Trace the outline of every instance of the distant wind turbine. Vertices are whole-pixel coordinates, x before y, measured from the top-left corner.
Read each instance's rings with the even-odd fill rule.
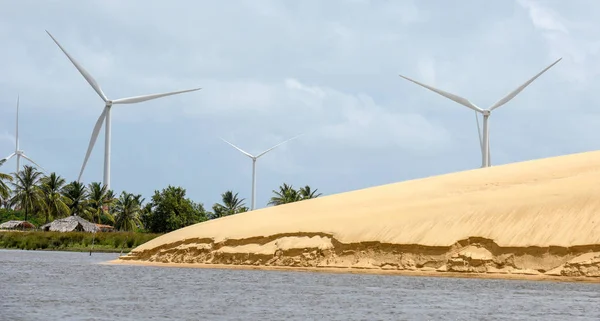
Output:
[[[405,79],[423,87],[452,100],[475,111],[479,139],[482,156],[482,167],[489,167],[491,164],[491,157],[489,143],[489,126],[488,124],[490,115],[493,110],[505,104],[511,100],[536,79],[545,72],[560,61],[563,58],[560,58],[516,89],[511,92],[487,109],[480,108],[468,100],[464,98],[424,84],[417,81],[401,75],[399,76]],[[483,114],[483,136],[481,133],[479,126],[479,120],[477,112]]]
[[[32,163],[45,172],[44,168],[43,168],[26,155],[25,155],[24,151],[20,150],[19,149],[19,97],[18,95],[17,102],[16,124],[15,147],[15,152],[1,160],[0,161],[0,166],[13,157],[16,156],[16,173],[18,173],[20,168],[20,158],[22,157]]]
[[[233,144],[226,140],[222,138],[221,139],[225,142],[239,151],[252,159],[252,191],[251,210],[255,210],[255,205],[256,195],[255,191],[256,187],[256,162],[258,158],[266,154],[281,145],[303,135],[304,134],[300,134],[282,142],[277,144],[270,148],[255,156],[245,151]]]
[[[80,181],[87,162],[96,141],[99,132],[102,126],[103,121],[105,121],[105,143],[104,166],[104,184],[110,190],[110,163],[111,141],[111,109],[113,104],[129,104],[142,102],[167,96],[200,90],[201,88],[191,89],[173,92],[146,95],[127,98],[123,98],[114,100],[109,100],[93,77],[73,58],[65,50],[51,34],[46,30],[48,34],[91,86],[105,103],[105,106],[94,127],[90,141],[78,179]]]

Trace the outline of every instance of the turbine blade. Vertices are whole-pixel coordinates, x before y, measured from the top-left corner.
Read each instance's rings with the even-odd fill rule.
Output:
[[[304,134],[300,134],[300,135],[295,136],[274,146],[259,154],[257,157],[258,158],[272,150],[279,146],[283,144],[299,137],[303,135]]]
[[[20,98],[18,94],[17,103],[16,122],[16,136],[15,147],[15,151],[18,151],[19,147],[19,106]]]
[[[46,170],[38,164],[24,154],[21,154],[21,158],[22,157],[29,161],[35,165],[43,171],[46,172]]]
[[[479,112],[483,112],[483,110],[475,105],[471,102],[468,100],[464,98],[444,91],[424,84],[410,78],[401,75],[399,76],[403,78],[414,83],[432,91],[443,96],[469,108]]]
[[[163,97],[173,95],[189,92],[200,90],[202,88],[194,88],[196,89],[191,89],[180,91],[164,93],[139,96],[127,98],[118,99],[113,101],[113,104],[126,104],[137,103]]]
[[[489,110],[491,111],[505,104],[511,100],[523,90],[530,84],[545,72],[559,62],[562,58],[562,57],[547,67],[516,89],[508,94],[493,105]]]
[[[3,163],[9,160],[17,154],[15,153],[14,153],[10,154],[10,155],[6,157],[1,160],[2,162]]]
[[[46,30],[47,33],[63,52],[78,70],[81,74],[97,93],[106,103],[108,99],[96,81],[78,62],[67,53],[67,52],[51,34]]]
[[[107,108],[109,107],[104,107],[103,111],[97,121],[93,130],[89,145],[82,165],[80,173],[78,177],[78,181],[80,181],[82,175],[90,155],[98,136],[100,130],[103,124],[104,120],[106,116]]]
[[[246,155],[251,158],[254,158],[254,156],[238,147],[237,146],[222,138],[219,138],[236,149]]]

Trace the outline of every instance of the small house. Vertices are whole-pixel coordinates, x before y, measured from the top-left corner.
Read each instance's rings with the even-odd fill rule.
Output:
[[[0,230],[29,230],[37,228],[31,223],[27,221],[11,220],[0,224]]]
[[[72,215],[67,217],[59,219],[41,226],[40,228],[44,231],[69,232],[77,231],[90,232],[97,232],[101,230],[95,224],[90,222],[76,215]]]

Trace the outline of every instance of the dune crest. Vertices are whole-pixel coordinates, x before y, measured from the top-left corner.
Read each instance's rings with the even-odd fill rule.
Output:
[[[158,237],[134,249],[119,261],[224,264],[239,265],[422,271],[484,273],[530,274],[600,277],[600,152],[595,151],[479,169],[396,183],[253,211],[197,224]]]

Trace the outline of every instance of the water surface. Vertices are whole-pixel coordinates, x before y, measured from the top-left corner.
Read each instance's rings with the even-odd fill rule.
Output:
[[[82,253],[33,251],[0,250],[0,320],[600,320],[600,284],[503,280],[446,278],[268,271],[145,267],[141,266],[101,265],[97,263],[115,259],[119,254]]]

